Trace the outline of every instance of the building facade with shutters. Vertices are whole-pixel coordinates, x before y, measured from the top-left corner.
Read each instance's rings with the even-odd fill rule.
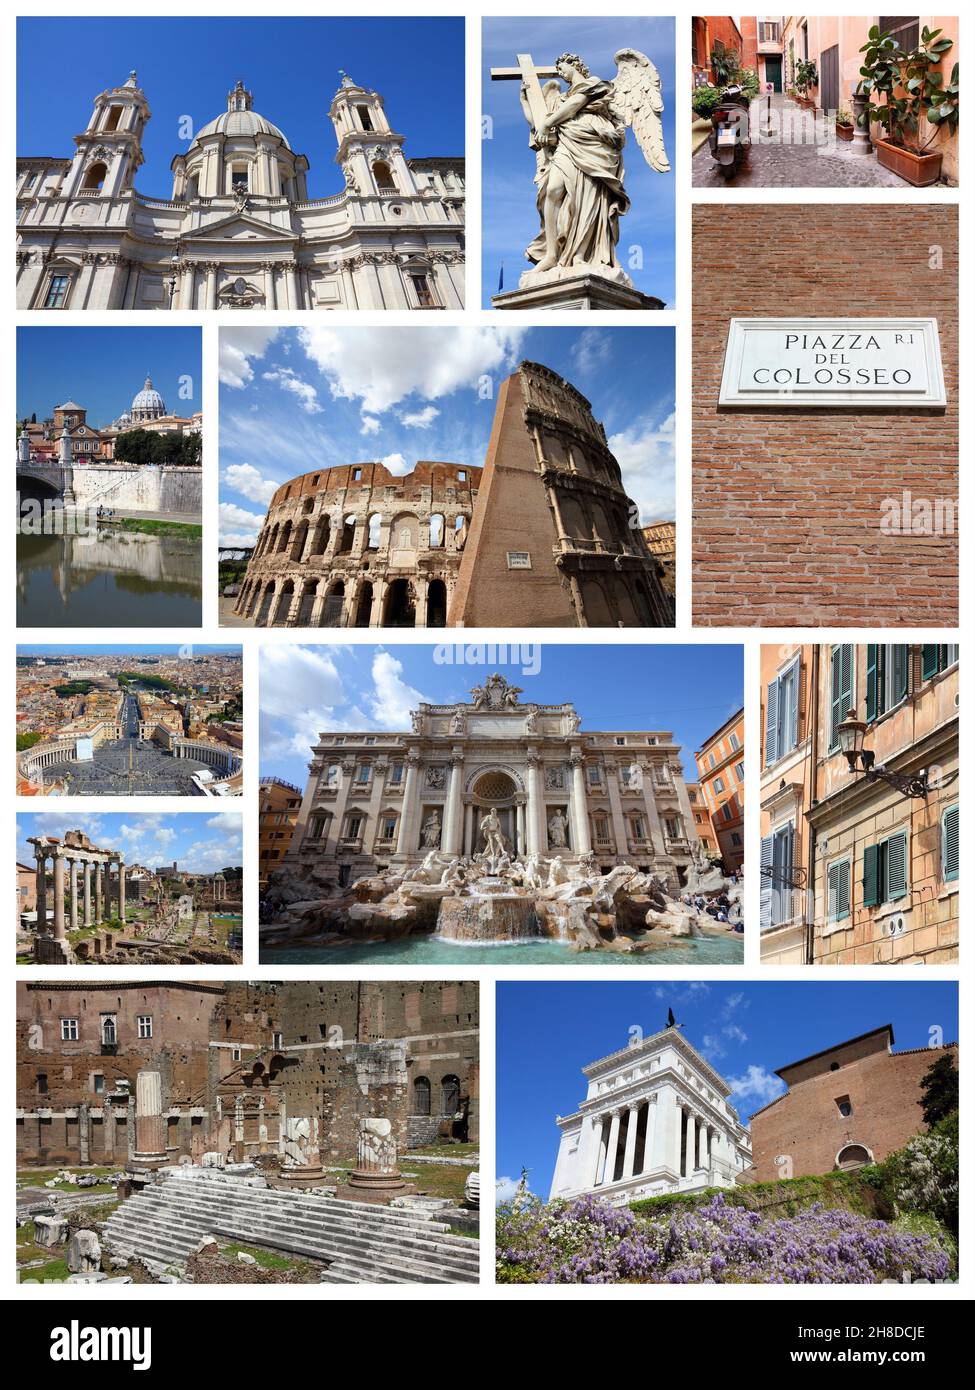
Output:
[[[710,820],[713,839],[724,869],[729,873],[741,870],[744,860],[744,787],[745,783],[744,710],[739,710],[707,739],[695,755],[700,792]]]
[[[874,643],[762,648],[761,913],[762,960],[781,964],[945,963],[957,959],[959,906],[958,647],[953,645]],[[838,727],[852,713],[865,722],[864,746],[873,756],[874,772],[852,771],[839,745]],[[915,780],[926,774],[926,792]]]

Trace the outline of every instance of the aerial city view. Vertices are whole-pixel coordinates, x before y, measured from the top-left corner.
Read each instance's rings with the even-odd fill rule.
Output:
[[[17,515],[17,622],[27,627],[194,627],[201,621],[202,452],[203,434],[201,349],[198,329],[18,328]]]
[[[242,824],[239,812],[157,816],[142,814],[23,814],[18,819],[17,872],[17,961],[24,964],[202,964],[236,964],[242,959]]]
[[[243,695],[240,647],[21,647],[17,654],[17,721],[16,780],[18,796],[106,796],[118,795],[235,797],[241,795],[243,760]]]

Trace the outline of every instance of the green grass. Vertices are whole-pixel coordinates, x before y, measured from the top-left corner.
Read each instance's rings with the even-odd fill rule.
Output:
[[[236,1263],[238,1253],[244,1253],[253,1257],[257,1265],[264,1269],[276,1271],[312,1270],[307,1261],[295,1257],[291,1257],[255,1246],[235,1242],[219,1246],[221,1255]]]
[[[88,1166],[65,1164],[55,1168],[17,1170],[17,1188],[41,1187],[50,1179],[56,1178],[58,1172],[65,1169],[77,1175],[94,1176],[106,1178],[109,1174],[118,1171],[118,1167]],[[96,1194],[115,1191],[113,1185],[107,1182],[81,1188],[74,1184],[58,1182],[56,1188],[48,1189],[72,1193]]]
[[[119,530],[157,536],[173,536],[194,539],[201,539],[203,529],[201,524],[156,520],[145,518],[121,517],[108,520],[103,520],[102,524],[108,529]]]
[[[479,1154],[479,1144],[470,1142],[468,1143],[437,1143],[432,1145],[409,1149],[403,1156],[404,1158],[415,1155],[460,1158]]]

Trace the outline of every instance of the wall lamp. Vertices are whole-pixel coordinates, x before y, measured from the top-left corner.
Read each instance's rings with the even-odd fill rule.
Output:
[[[868,782],[881,781],[891,786],[906,798],[926,798],[929,792],[928,769],[921,769],[916,773],[899,773],[876,764],[874,751],[864,747],[864,738],[867,727],[866,723],[857,719],[854,710],[849,710],[846,719],[839,724],[836,730],[840,749],[847,759],[850,772],[855,774],[860,769]]]

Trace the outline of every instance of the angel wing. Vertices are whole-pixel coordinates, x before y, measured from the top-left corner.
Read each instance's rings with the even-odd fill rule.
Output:
[[[661,117],[663,106],[660,76],[655,66],[643,53],[631,48],[624,48],[615,53],[617,73],[613,83],[613,103],[622,121],[632,129],[647,163],[657,172],[667,172],[671,166],[665,150]]]

